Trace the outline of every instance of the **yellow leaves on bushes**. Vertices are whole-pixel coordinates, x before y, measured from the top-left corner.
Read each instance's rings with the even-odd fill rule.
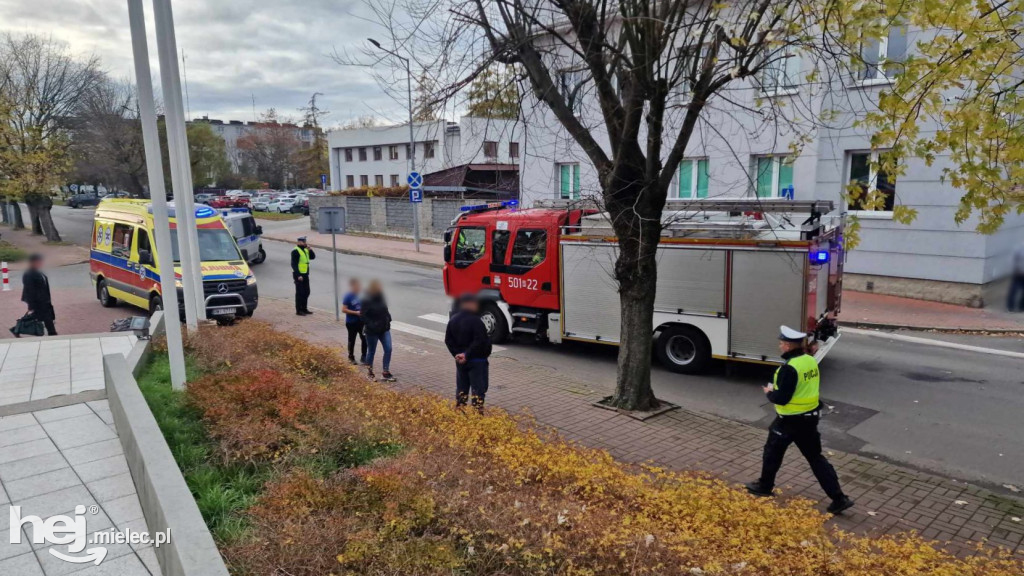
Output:
[[[714,478],[616,462],[607,452],[570,443],[526,418],[491,409],[484,415],[456,410],[451,402],[433,395],[400,393],[360,379],[334,350],[307,344],[252,321],[239,326],[208,331],[189,341],[191,351],[207,369],[223,369],[230,360],[233,370],[214,373],[191,386],[190,397],[206,418],[227,459],[260,458],[276,462],[280,472],[249,512],[254,538],[225,550],[231,562],[254,574],[508,574],[788,575],[1017,576],[1022,567],[1019,561],[985,555],[961,561],[914,536],[857,537],[825,526],[825,517],[801,499],[779,504],[754,498]],[[376,459],[321,477],[297,466],[296,453],[342,460],[356,446],[364,448]],[[381,446],[403,446],[401,453],[377,451]]]

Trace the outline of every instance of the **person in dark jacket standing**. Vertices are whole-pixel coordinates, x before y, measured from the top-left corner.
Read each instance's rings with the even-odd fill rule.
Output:
[[[291,265],[295,287],[295,298],[296,314],[302,316],[312,314],[308,309],[308,300],[310,293],[310,281],[309,277],[310,261],[315,259],[315,254],[312,249],[307,246],[306,242],[307,238],[304,236],[297,239],[297,244],[291,254]]]
[[[43,322],[47,335],[52,336],[58,335],[55,328],[55,313],[52,303],[49,283],[46,274],[42,272],[43,258],[41,254],[32,254],[29,258],[29,267],[23,275],[22,279],[23,285],[23,291],[21,299],[26,305],[35,318]]]
[[[345,321],[348,338],[347,344],[348,360],[353,364],[358,364],[354,355],[355,347],[355,342],[357,338],[361,341],[361,352],[358,363],[366,364],[367,345],[361,313],[361,301],[360,297],[361,287],[359,280],[354,278],[349,281],[350,290],[342,299],[342,311],[345,315]]]
[[[367,344],[366,364],[368,368],[368,376],[371,380],[375,379],[373,364],[378,342],[382,346],[383,350],[381,381],[396,381],[390,370],[390,363],[392,351],[392,342],[390,330],[391,324],[391,316],[379,281],[372,280],[361,303],[360,315],[363,321]]]
[[[819,395],[820,372],[816,359],[806,352],[804,345],[806,334],[785,326],[780,326],[779,349],[786,364],[777,369],[772,382],[762,387],[768,401],[774,404],[777,416],[770,427],[767,441],[764,447],[762,473],[758,480],[746,485],[747,490],[756,496],[772,496],[775,483],[776,475],[783,462],[784,455],[790,444],[795,443],[810,466],[821,487],[832,500],[827,509],[829,513],[838,514],[853,506],[855,502],[843,493],[835,470],[822,453],[821,441],[818,425],[822,406]]]
[[[468,294],[460,297],[458,302],[459,310],[448,322],[445,338],[445,343],[456,362],[456,407],[462,407],[469,403],[482,413],[489,382],[489,357],[493,348],[486,328],[479,316],[479,303],[476,295]]]

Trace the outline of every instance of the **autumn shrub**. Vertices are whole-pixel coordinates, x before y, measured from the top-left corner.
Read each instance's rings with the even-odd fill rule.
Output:
[[[400,393],[359,377],[333,349],[311,345],[254,323],[203,332],[189,342],[189,350],[212,372],[189,389],[190,404],[201,412],[224,460],[254,459],[274,463],[276,473],[245,513],[249,537],[226,544],[222,550],[236,572],[256,574],[481,574],[529,575],[540,574],[677,574],[975,576],[1020,575],[1022,563],[989,550],[969,559],[958,559],[914,535],[862,537],[831,528],[808,501],[797,499],[784,503],[754,498],[715,478],[617,462],[606,452],[568,442],[527,418],[490,408],[485,416],[455,409],[451,402],[429,394]],[[311,456],[338,466],[309,467]],[[305,357],[314,367],[296,364]]]

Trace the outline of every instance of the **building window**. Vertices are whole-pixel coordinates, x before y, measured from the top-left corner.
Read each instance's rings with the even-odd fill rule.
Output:
[[[435,154],[435,142],[424,142],[424,158],[429,159],[434,158]]]
[[[791,157],[783,155],[757,156],[754,163],[755,173],[755,190],[757,198],[765,198],[792,197],[794,192],[793,181],[793,161]]]
[[[678,174],[678,185],[675,190],[675,194],[671,195],[670,198],[679,199],[708,198],[709,181],[709,161],[705,159],[684,159],[680,164]]]
[[[373,149],[373,153],[374,161],[381,161],[383,158],[383,152],[382,147],[376,145]]]
[[[359,154],[358,152],[359,161],[366,161],[367,159],[367,155],[366,148],[362,147],[364,148],[359,148]]]
[[[509,142],[509,157],[513,159],[519,159],[519,142]]]
[[[361,175],[360,178],[360,186],[365,187],[369,186],[369,180],[367,175]]]
[[[399,160],[399,147],[396,145],[389,145],[389,160]]]
[[[483,150],[485,158],[490,159],[497,159],[498,155],[498,143],[494,141],[483,141]]]
[[[576,70],[565,70],[560,72],[559,79],[560,90],[565,102],[577,117],[582,111],[582,104],[583,88],[585,81],[585,71],[581,69]]]
[[[850,210],[885,212],[892,212],[894,205],[896,186],[895,179],[890,177],[884,170],[879,169],[879,152],[855,152],[849,154],[849,171],[848,206]]]
[[[399,186],[399,175],[397,174],[394,174],[390,175],[390,185],[391,187],[395,187]]]
[[[795,46],[789,45],[769,55],[761,71],[759,80],[762,92],[768,95],[790,94],[796,91],[799,85],[800,77],[800,56],[796,53]]]
[[[580,165],[577,163],[565,163],[563,164],[556,164],[556,168],[558,179],[558,186],[559,198],[566,199],[578,199],[580,196]]]
[[[344,157],[346,162],[352,162],[353,160],[353,152],[351,148],[345,148],[344,151]]]
[[[375,175],[375,186],[379,187],[383,187],[384,183],[384,179],[383,175]]]
[[[346,187],[349,188],[353,188],[355,185],[354,179],[354,175],[347,175],[346,178]]]
[[[863,42],[861,50],[861,58],[864,68],[859,71],[859,80],[866,82],[888,82],[902,71],[907,49],[907,26],[894,26],[890,28],[887,36],[879,39],[870,39]]]

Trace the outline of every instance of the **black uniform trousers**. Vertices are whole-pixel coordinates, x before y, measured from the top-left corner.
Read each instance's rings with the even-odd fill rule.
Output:
[[[294,279],[295,285],[295,302],[296,312],[308,312],[308,300],[310,293],[309,273],[301,275],[301,280],[296,274]]]
[[[482,409],[489,384],[489,362],[485,359],[473,359],[462,364],[456,363],[456,406],[465,406],[468,400],[475,407]]]
[[[822,453],[820,434],[818,430],[819,416],[794,415],[794,416],[777,416],[770,427],[767,441],[764,447],[762,472],[760,480],[761,486],[767,489],[774,488],[776,475],[782,464],[786,450],[794,442],[809,464],[816,478],[826,494],[835,501],[843,495],[835,470]]]

